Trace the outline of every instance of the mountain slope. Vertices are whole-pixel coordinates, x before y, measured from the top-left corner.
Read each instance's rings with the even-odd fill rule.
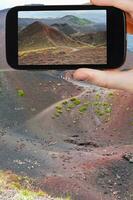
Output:
[[[67,15],[63,17],[58,20],[64,23],[68,23],[69,25],[73,25],[84,26],[92,24],[92,21],[82,18],[71,15]]]
[[[95,24],[95,23],[90,20],[85,19],[71,15],[66,15],[66,16],[59,18],[45,18],[45,15],[44,18],[39,18],[39,21],[48,25],[57,24],[67,24],[73,28],[76,27],[86,27],[90,26],[89,27]],[[38,20],[37,18],[19,18],[18,20],[20,28],[21,28],[22,31],[22,29]]]
[[[100,32],[84,33],[83,34],[77,33],[72,35],[72,38],[81,42],[82,42],[90,44],[98,45],[103,44],[101,45],[105,44],[107,37],[107,36],[106,32],[102,31]]]
[[[76,33],[77,31],[68,24],[66,23],[61,24],[55,23],[56,24],[52,24],[51,26],[56,28],[67,35],[70,35]]]
[[[30,50],[34,48],[35,49],[50,47],[59,46],[69,46],[78,45],[81,43],[74,40],[61,32],[55,28],[52,27],[37,21],[35,22],[24,29],[19,33],[19,50]]]

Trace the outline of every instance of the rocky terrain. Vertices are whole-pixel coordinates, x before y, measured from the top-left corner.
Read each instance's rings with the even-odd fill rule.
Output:
[[[106,49],[107,48],[100,46],[96,48],[83,46],[84,47],[67,47],[63,46],[61,47],[49,48],[46,50],[41,49],[37,51],[27,51],[20,53],[19,60],[19,64],[24,65],[46,65],[57,64],[55,65],[62,64],[60,65],[67,64],[71,65],[75,64],[74,60],[75,61],[76,60],[76,64],[87,64],[85,63],[93,64],[97,64],[101,63],[105,64],[107,62],[106,55]]]
[[[0,50],[0,171],[0,198],[6,200],[12,200],[17,197],[25,199],[42,200],[62,199],[81,200],[131,200],[133,196],[133,167],[132,165],[133,159],[133,95],[122,91],[105,89],[88,84],[64,78],[64,77],[70,77],[68,71],[66,76],[64,72],[60,71],[16,71],[11,69],[6,63],[5,55],[4,26],[0,32],[1,49]],[[133,55],[129,53],[127,61],[121,69],[129,69],[132,65]],[[3,20],[3,10],[0,14],[0,19]]]
[[[57,29],[58,30],[59,30],[67,35],[70,35],[76,33],[78,32],[68,24],[66,23],[60,23],[62,24],[54,23],[56,24],[52,24],[51,26]]]
[[[19,38],[18,42],[19,46],[19,64],[22,65],[40,65],[63,64],[75,64],[75,59],[77,64],[87,64],[85,63],[94,64],[104,64],[107,62],[106,33],[105,31],[99,32],[98,30],[95,32],[91,32],[95,24],[96,27],[96,24],[86,19],[84,19],[73,16],[68,15],[61,18],[49,19],[38,19],[38,21],[31,22],[34,19],[29,19],[29,20],[31,24],[27,25],[28,19],[19,19]],[[52,23],[54,21],[59,23],[50,24],[50,19]]]

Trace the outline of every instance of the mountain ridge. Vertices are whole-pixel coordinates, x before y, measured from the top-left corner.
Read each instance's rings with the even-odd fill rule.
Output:
[[[57,23],[54,24],[51,25],[51,26],[56,28],[67,35],[70,35],[76,33],[78,32],[73,28],[71,28],[73,27],[66,23],[59,24]]]
[[[93,21],[78,17],[77,17],[73,15],[65,15],[64,17],[56,18],[20,18],[18,19],[20,28],[21,30],[30,24],[32,24],[34,22],[39,20],[41,22],[48,25],[57,24],[68,24],[70,26],[77,32],[80,30],[82,32],[84,32],[84,29],[88,31],[91,31],[93,29],[94,32],[94,28],[93,28],[95,24]]]
[[[82,43],[80,42],[78,42],[69,37],[60,31],[55,28],[52,27],[42,23],[38,21],[36,21],[28,26],[20,32],[19,33],[19,50],[29,49],[34,48],[42,48],[58,46],[69,46],[78,45]]]

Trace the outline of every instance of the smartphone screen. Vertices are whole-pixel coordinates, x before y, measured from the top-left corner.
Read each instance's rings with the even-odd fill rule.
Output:
[[[61,65],[96,64],[107,64],[107,10],[61,10],[55,11],[19,11],[18,14],[18,61],[19,65]]]

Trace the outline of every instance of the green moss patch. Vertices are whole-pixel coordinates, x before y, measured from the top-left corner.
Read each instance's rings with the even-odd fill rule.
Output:
[[[89,101],[84,98],[82,99],[80,99],[76,97],[72,97],[71,99],[63,101],[62,103],[58,104],[55,108],[55,112],[53,117],[52,117],[53,119],[57,117],[57,118],[66,111],[69,112],[70,112],[75,109],[75,111],[79,112],[79,114],[83,114],[85,113],[91,108],[98,117],[107,117],[111,114],[112,110],[112,105],[111,103],[107,101],[103,101],[102,98],[101,94],[97,93],[96,94],[93,100]],[[112,93],[109,94],[112,95]],[[107,97],[108,99],[108,94]]]
[[[114,93],[113,92],[109,92],[111,93],[108,93],[108,97],[114,97]]]
[[[17,92],[18,96],[21,97],[25,96],[25,94],[24,90],[20,89],[18,89]]]
[[[72,101],[74,105],[80,105],[81,104],[81,100],[77,98],[73,97],[72,99],[71,97],[71,101]]]

